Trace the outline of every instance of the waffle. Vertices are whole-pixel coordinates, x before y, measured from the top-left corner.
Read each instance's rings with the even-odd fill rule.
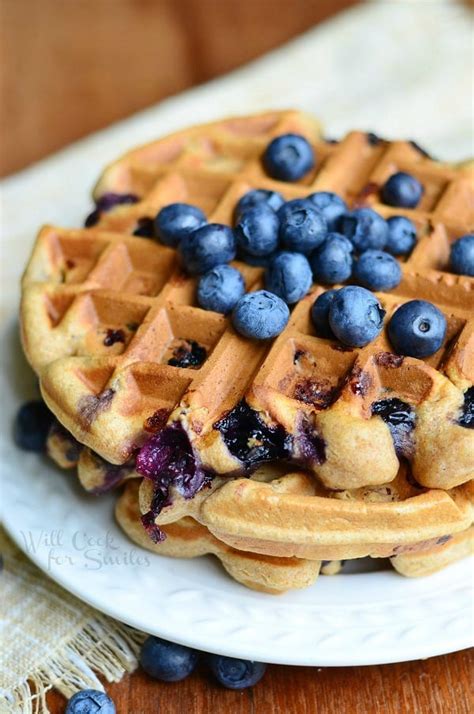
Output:
[[[80,456],[83,482],[99,491],[131,474],[135,450],[158,431],[157,440],[181,433],[188,442],[199,486],[207,480],[206,473],[234,474],[252,469],[260,459],[286,459],[315,472],[325,488],[346,490],[385,484],[395,479],[402,461],[409,459],[415,479],[425,487],[451,489],[472,478],[472,434],[463,424],[463,408],[470,405],[474,369],[472,309],[473,279],[446,272],[450,241],[472,228],[474,187],[471,167],[453,167],[433,161],[412,142],[386,142],[371,134],[352,132],[340,143],[323,140],[317,122],[299,112],[276,112],[193,128],[131,152],[107,168],[94,190],[96,199],[108,192],[135,194],[141,200],[102,214],[96,227],[77,231],[45,226],[40,233],[23,279],[22,334],[26,354],[38,374],[46,402],[71,434],[99,456],[86,451]],[[259,343],[239,337],[225,317],[196,307],[195,280],[181,274],[175,251],[132,234],[169,202],[186,201],[202,207],[210,221],[230,223],[237,199],[253,187],[279,190],[288,200],[319,190],[335,190],[352,206],[371,205],[384,216],[407,214],[417,226],[418,242],[410,257],[402,262],[403,278],[397,290],[378,296],[389,316],[402,302],[415,297],[433,301],[445,314],[449,325],[445,345],[426,361],[392,356],[385,332],[367,348],[350,350],[315,335],[309,317],[310,306],[322,289],[317,287],[295,307],[288,328],[272,343]],[[260,156],[272,137],[291,131],[305,135],[314,146],[318,164],[303,180],[290,184],[270,180],[263,172]],[[394,209],[379,203],[379,187],[389,174],[402,169],[418,177],[426,189],[417,210]],[[196,343],[205,348],[207,357],[200,368],[171,366],[175,357]],[[237,262],[249,290],[262,286],[262,270]],[[401,424],[393,424],[392,410],[400,412],[400,401],[406,412]],[[237,427],[237,449],[229,448],[228,434]],[[122,468],[112,477],[100,459]]]

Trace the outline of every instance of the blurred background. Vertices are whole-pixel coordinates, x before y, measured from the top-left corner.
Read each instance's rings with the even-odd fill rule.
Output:
[[[1,17],[0,56],[1,87],[0,91],[1,129],[0,175],[7,175],[83,136],[171,95],[225,73],[281,44],[344,9],[356,4],[358,0],[0,0]]]

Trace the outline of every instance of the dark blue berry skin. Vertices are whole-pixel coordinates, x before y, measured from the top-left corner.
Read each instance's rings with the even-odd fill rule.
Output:
[[[373,341],[381,333],[385,313],[376,297],[369,291],[364,288],[355,286],[348,286],[339,289],[331,302],[329,310],[329,324],[336,337],[344,344],[350,347],[362,347]]]
[[[226,314],[232,310],[245,292],[245,285],[244,280],[240,272],[236,269],[227,265],[219,265],[209,271],[202,276],[199,281],[197,291],[197,297],[199,305],[205,309]]]
[[[452,244],[450,254],[450,267],[453,272],[459,274],[474,277],[474,234],[468,234],[459,238]]]
[[[218,655],[211,655],[209,658],[210,669],[220,684],[229,689],[239,690],[254,686],[261,680],[266,670],[266,664],[252,661],[231,658]]]
[[[363,252],[370,249],[383,250],[387,242],[388,236],[388,226],[386,221],[378,214],[370,208],[359,208],[343,216],[340,221],[341,231],[352,243],[357,252]]]
[[[116,709],[114,704],[110,697],[102,691],[87,689],[78,692],[71,697],[66,707],[65,714],[116,714]]]
[[[15,418],[14,425],[14,438],[16,445],[27,451],[40,452],[45,449],[47,436],[51,425],[53,421],[53,416],[42,400],[36,400],[25,403],[21,406]]]
[[[385,249],[390,253],[397,256],[410,254],[416,242],[416,229],[411,220],[403,216],[392,216],[387,220],[388,230],[388,237]]]
[[[161,681],[170,682],[181,681],[190,675],[196,667],[198,660],[198,653],[193,649],[152,636],[149,636],[143,644],[140,655],[140,663],[144,671],[153,678]]]
[[[347,205],[343,199],[335,193],[329,192],[317,192],[308,196],[307,198],[322,214],[327,222],[328,230],[333,232],[338,230],[339,223],[341,218],[348,210]]]
[[[277,247],[278,243],[279,220],[274,210],[264,203],[251,207],[240,214],[239,220],[234,230],[238,248],[244,251],[248,254],[256,256],[265,256],[275,251]]]
[[[401,355],[422,358],[434,354],[442,345],[446,336],[447,324],[446,319],[441,311],[431,303],[423,300],[414,300],[403,304],[398,308],[389,321],[387,330],[389,338],[396,352]]]
[[[257,339],[270,339],[280,334],[288,322],[289,318],[289,310],[286,303],[276,295],[265,290],[259,290],[245,295],[239,300],[233,312],[233,324],[236,330],[245,337]]]
[[[279,192],[262,189],[255,189],[249,191],[241,197],[236,206],[235,211],[235,218],[238,223],[239,218],[244,211],[257,205],[266,205],[275,211],[277,211],[284,204],[285,200],[283,196]]]
[[[256,267],[263,267],[265,268],[269,266],[278,253],[278,251],[274,251],[274,252],[264,256],[256,256],[249,254],[244,251],[240,249],[238,253],[238,259],[247,264]]]
[[[96,208],[87,217],[85,221],[85,227],[91,227],[99,221],[101,213],[110,211],[110,210],[118,205],[133,204],[139,201],[139,197],[134,194],[127,194],[105,193],[96,201]]]
[[[155,219],[155,231],[157,236],[163,244],[172,247],[177,247],[184,236],[206,224],[206,217],[201,209],[193,205],[182,203],[173,203],[162,208],[158,213]]]
[[[280,228],[279,232],[280,240],[284,248],[290,251],[299,252],[309,254],[323,242],[327,235],[327,224],[322,214],[307,201],[298,199],[287,203],[279,210],[278,215],[280,219]]]
[[[219,224],[207,224],[190,233],[186,234],[180,242],[179,247],[184,266],[190,274],[199,274],[207,272],[215,266],[229,262],[235,258],[236,252],[236,242],[234,232],[230,227]]]
[[[311,316],[314,327],[318,336],[329,339],[334,338],[334,334],[331,329],[329,322],[329,311],[331,303],[338,291],[333,289],[325,292],[318,296],[311,308]]]
[[[387,252],[375,250],[368,250],[361,254],[354,268],[354,277],[357,282],[368,289],[376,291],[385,291],[390,290],[399,285],[402,277],[402,272],[399,264],[397,260]]]
[[[419,203],[423,194],[423,185],[413,176],[404,172],[398,172],[389,177],[381,190],[381,197],[383,202],[391,206],[407,208],[415,208]]]
[[[294,304],[304,297],[310,289],[312,282],[312,272],[308,261],[306,257],[299,253],[281,252],[274,258],[266,272],[265,279],[265,286],[267,290],[277,295],[288,304]]]
[[[353,263],[352,254],[353,247],[350,241],[343,235],[336,233],[329,233],[324,243],[313,252],[310,258],[311,265],[315,282],[332,285],[338,283],[348,280],[351,276]]]
[[[266,172],[273,178],[284,181],[297,181],[310,171],[315,166],[315,157],[313,149],[309,143],[303,136],[295,134],[285,134],[273,139],[267,147],[263,156],[263,162]]]

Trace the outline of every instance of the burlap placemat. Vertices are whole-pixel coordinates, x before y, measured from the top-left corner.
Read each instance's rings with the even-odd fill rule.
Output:
[[[78,689],[89,688],[104,690],[98,675],[110,682],[120,680],[125,672],[132,672],[137,666],[137,655],[144,635],[99,613],[80,601],[49,579],[24,556],[0,527],[0,545],[3,561],[0,580],[0,714],[42,714],[49,711],[46,704],[46,692],[54,686],[68,698]]]

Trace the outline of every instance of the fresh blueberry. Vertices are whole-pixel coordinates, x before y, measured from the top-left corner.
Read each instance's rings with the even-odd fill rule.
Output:
[[[300,252],[305,254],[309,254],[323,242],[327,235],[327,225],[325,220],[321,213],[306,200],[296,199],[296,200],[288,202],[281,207],[278,213],[280,220],[280,229],[279,233],[281,241],[285,248],[291,251]]]
[[[45,449],[47,436],[51,425],[53,421],[53,416],[43,401],[36,400],[25,403],[21,406],[16,416],[14,423],[14,439],[16,444],[21,448],[28,451],[40,452]]]
[[[279,220],[275,211],[267,205],[262,203],[246,210],[241,214],[238,222],[234,230],[238,248],[251,255],[260,256],[268,255],[276,250],[278,241]]]
[[[194,650],[188,647],[173,643],[153,636],[149,636],[142,645],[140,656],[140,663],[145,672],[152,677],[161,681],[174,682],[182,680],[189,676],[196,667],[198,660],[198,653]]]
[[[364,288],[355,286],[348,286],[339,289],[330,304],[329,313],[329,324],[336,337],[344,344],[351,347],[363,347],[375,339],[381,333],[385,313],[376,297],[369,291]]]
[[[206,217],[201,209],[193,205],[182,203],[173,203],[162,208],[158,213],[155,219],[155,228],[156,234],[163,244],[173,247],[178,246],[183,237],[201,227],[206,223]]]
[[[244,280],[240,272],[236,269],[227,265],[220,265],[215,267],[203,275],[199,280],[197,292],[197,297],[199,305],[204,309],[224,313],[230,312],[245,292],[245,285]]]
[[[453,272],[459,274],[474,277],[474,234],[467,234],[457,239],[452,245],[450,253],[450,265]]]
[[[314,152],[310,144],[303,136],[296,134],[285,134],[273,139],[267,147],[263,156],[263,163],[266,171],[273,178],[284,181],[296,181],[303,177],[315,164],[315,157]]]
[[[322,191],[311,194],[307,198],[322,214],[326,220],[329,231],[337,231],[340,219],[347,211],[347,205],[343,199],[335,193]]]
[[[341,231],[353,244],[356,251],[361,252],[371,249],[383,250],[387,242],[388,236],[388,226],[386,221],[378,214],[370,208],[359,208],[347,214],[341,218]]]
[[[260,681],[265,673],[266,669],[266,664],[252,661],[232,658],[219,655],[211,655],[209,658],[210,669],[220,684],[227,688],[237,690],[252,687]]]
[[[397,260],[387,252],[375,250],[368,250],[361,254],[355,265],[354,272],[354,277],[356,281],[368,289],[376,291],[383,291],[390,290],[399,285],[402,277],[402,272],[399,264]]]
[[[254,207],[254,206],[263,204],[268,206],[275,211],[276,211],[282,206],[285,201],[284,197],[279,192],[263,189],[253,189],[244,194],[239,200],[235,209],[235,217],[237,222],[241,214],[248,209]]]
[[[435,353],[442,345],[446,335],[447,326],[446,319],[441,311],[432,303],[422,300],[414,300],[403,304],[395,311],[388,324],[388,336],[394,348],[398,354],[420,358],[429,356]]]
[[[315,250],[312,254],[310,260],[315,282],[326,284],[333,284],[346,281],[351,276],[353,259],[351,254],[353,249],[352,243],[343,235],[336,233],[329,233],[324,243]]]
[[[381,197],[384,203],[392,206],[408,208],[415,208],[419,203],[423,194],[423,185],[413,176],[404,172],[398,172],[389,177],[381,190]]]
[[[411,220],[403,216],[392,216],[387,220],[388,230],[388,239],[385,249],[390,253],[397,256],[409,254],[413,248],[416,242],[416,229]]]
[[[191,233],[187,233],[181,240],[179,246],[184,266],[189,273],[194,274],[204,273],[218,265],[226,263],[234,259],[236,254],[236,242],[233,230],[227,226],[213,223],[204,225]]]
[[[287,304],[278,296],[265,290],[259,290],[245,295],[239,300],[233,312],[233,323],[236,330],[245,337],[260,339],[267,339],[275,337],[282,332],[289,320],[289,310]]]
[[[288,304],[292,304],[297,302],[306,295],[310,288],[312,283],[312,272],[308,261],[306,257],[299,253],[281,252],[274,258],[266,272],[265,279],[265,287],[271,292],[277,295]]]
[[[314,302],[311,309],[311,316],[313,324],[316,330],[317,335],[324,338],[334,338],[334,335],[329,324],[329,313],[330,305],[338,290],[331,289],[321,294]]]
[[[256,267],[269,267],[269,266],[278,253],[278,251],[274,251],[274,252],[264,256],[255,256],[248,253],[240,249],[238,253],[238,259],[247,264]]]
[[[96,200],[96,208],[87,217],[85,221],[85,227],[90,227],[94,225],[99,221],[101,213],[110,211],[113,208],[118,205],[131,204],[137,203],[140,199],[134,194],[126,194],[106,193]]]
[[[78,692],[73,695],[68,702],[66,707],[65,714],[116,714],[116,709],[114,703],[107,694],[98,690],[86,689]]]

